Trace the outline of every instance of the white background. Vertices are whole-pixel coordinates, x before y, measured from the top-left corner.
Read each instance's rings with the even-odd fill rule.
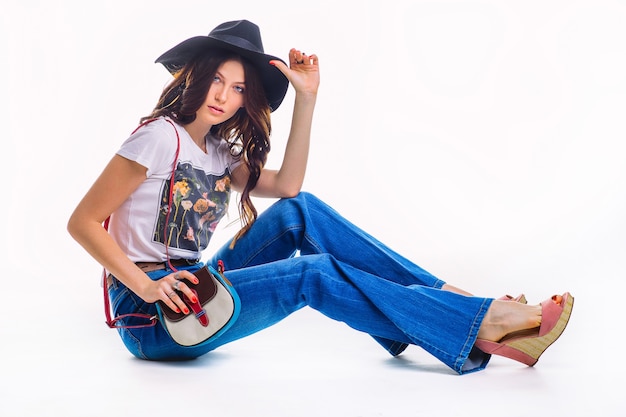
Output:
[[[247,416],[520,415],[551,413],[573,416],[616,415],[625,405],[611,381],[620,372],[624,339],[622,317],[626,215],[626,173],[623,143],[626,133],[626,0],[555,1],[325,1],[305,2],[263,1],[3,1],[0,10],[0,111],[4,196],[1,208],[3,277],[0,310],[0,415],[36,416],[166,415],[175,415],[178,408],[195,415]],[[266,52],[286,58],[291,46],[319,55],[322,75],[305,189],[321,197],[349,219],[444,280],[478,294],[495,297],[525,292],[532,303],[569,290],[577,299],[572,320],[563,337],[532,370],[497,357],[485,372],[458,377],[415,347],[394,361],[368,339],[307,309],[275,327],[187,364],[157,364],[133,360],[104,321],[98,266],[67,234],[64,227],[72,210],[140,117],[149,114],[169,76],[154,58],[187,37],[206,34],[220,22],[245,18],[260,25]],[[273,149],[268,166],[278,168],[289,127],[293,89],[273,117]],[[218,230],[209,252],[235,232],[235,226]],[[272,202],[256,200],[260,210]],[[196,395],[183,402],[184,392]]]

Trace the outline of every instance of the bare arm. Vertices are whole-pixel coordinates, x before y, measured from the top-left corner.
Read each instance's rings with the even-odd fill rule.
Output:
[[[295,49],[291,49],[289,54],[290,60],[290,66],[288,67],[280,61],[271,62],[286,76],[295,89],[296,94],[292,118],[291,130],[288,138],[283,161],[279,170],[262,169],[257,185],[251,194],[261,197],[293,197],[300,192],[304,179],[308,159],[312,121],[319,83],[319,63],[316,55],[308,56]],[[250,173],[245,165],[241,165],[233,172],[233,183],[236,190],[241,191]]]
[[[146,178],[146,168],[139,164],[119,156],[115,155],[76,208],[69,220],[67,228],[72,237],[98,262],[127,286],[131,290],[147,302],[155,302],[160,299],[166,302],[173,310],[177,307],[168,296],[175,281],[173,274],[158,281],[153,281],[131,261],[101,225],[109,215],[123,203]],[[188,272],[182,270],[179,274],[181,278],[196,279]],[[182,309],[185,305],[177,296],[176,303]],[[181,286],[181,290],[189,292],[188,297],[193,295],[186,286]]]

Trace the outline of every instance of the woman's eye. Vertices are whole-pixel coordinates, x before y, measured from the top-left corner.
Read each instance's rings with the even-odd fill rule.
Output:
[[[245,90],[244,89],[244,88],[240,86],[236,86],[235,89],[237,92],[243,94]]]
[[[215,76],[213,80],[214,83],[216,83],[220,82],[220,78],[217,76]]]

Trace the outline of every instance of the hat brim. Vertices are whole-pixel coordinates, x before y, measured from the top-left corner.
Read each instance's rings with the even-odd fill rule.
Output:
[[[250,62],[258,71],[263,85],[270,109],[270,111],[275,111],[281,104],[286,94],[289,83],[287,79],[279,69],[269,64],[269,60],[281,60],[284,64],[284,60],[274,56],[240,47],[223,41],[206,36],[197,36],[188,39],[170,49],[156,59],[154,63],[161,63],[172,74],[178,71],[190,60],[203,51],[217,48],[235,52]]]

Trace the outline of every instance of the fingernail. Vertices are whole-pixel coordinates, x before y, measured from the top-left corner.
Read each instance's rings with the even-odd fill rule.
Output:
[[[183,310],[184,314],[188,314],[189,312],[190,311],[186,308]]]
[[[191,300],[193,303],[197,303],[198,301],[199,300],[195,297],[192,297]]]

